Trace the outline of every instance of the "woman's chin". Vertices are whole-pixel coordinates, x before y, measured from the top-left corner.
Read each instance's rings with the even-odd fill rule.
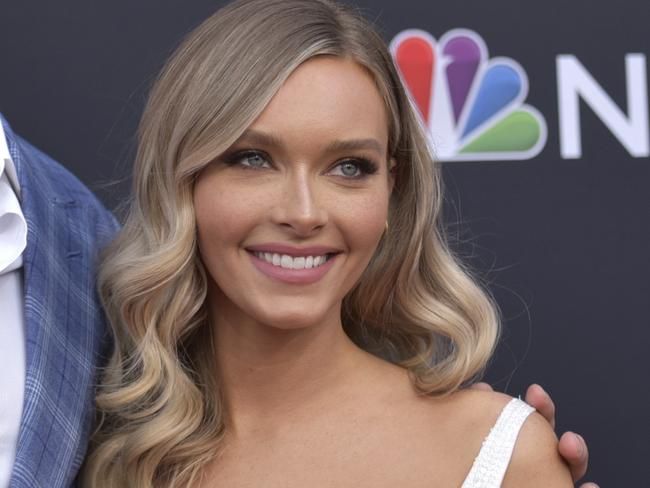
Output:
[[[327,313],[327,310],[314,310],[313,308],[309,310],[299,307],[283,309],[278,307],[267,313],[256,314],[256,319],[261,323],[267,326],[275,329],[287,331],[314,328],[328,323],[335,324],[341,323],[337,314]]]

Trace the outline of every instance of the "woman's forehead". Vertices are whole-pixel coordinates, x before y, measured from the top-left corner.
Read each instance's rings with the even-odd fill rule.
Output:
[[[381,146],[385,148],[388,135],[388,119],[384,101],[371,75],[363,67],[351,60],[344,58],[324,56],[314,58],[302,64],[290,75],[259,116],[249,128],[249,132],[253,131],[276,134],[281,133],[295,140],[314,137],[330,140],[377,140]]]

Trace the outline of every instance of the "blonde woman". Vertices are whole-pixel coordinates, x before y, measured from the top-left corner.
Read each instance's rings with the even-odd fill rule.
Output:
[[[572,487],[571,475],[556,452],[557,440],[545,420],[524,403],[498,393],[459,389],[479,377],[494,348],[499,328],[495,306],[448,250],[440,224],[441,188],[436,165],[383,42],[366,21],[351,10],[327,0],[243,0],[224,7],[191,34],[168,63],[154,87],[142,121],[135,173],[135,194],[125,226],[105,256],[100,273],[101,294],[115,338],[115,349],[96,396],[100,420],[83,473],[85,486],[94,487],[498,487]]]

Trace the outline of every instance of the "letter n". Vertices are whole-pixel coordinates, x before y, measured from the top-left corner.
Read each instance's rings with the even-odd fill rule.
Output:
[[[560,55],[556,58],[558,94],[560,137],[560,151],[564,159],[580,158],[582,153],[579,98],[584,101],[633,157],[646,157],[650,155],[648,126],[648,105],[646,71],[646,60],[644,54],[627,54],[625,58],[627,99],[627,114],[624,114],[574,55]]]

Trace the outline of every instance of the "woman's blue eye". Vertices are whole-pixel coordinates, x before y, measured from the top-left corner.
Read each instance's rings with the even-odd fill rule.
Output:
[[[360,179],[377,171],[377,166],[369,160],[363,159],[354,159],[352,160],[346,160],[338,164],[334,169],[334,174],[351,179]]]
[[[358,166],[354,163],[348,162],[341,164],[341,172],[346,176],[350,177],[357,176],[357,174],[360,170]]]
[[[270,167],[270,166],[266,158],[263,154],[257,152],[253,152],[249,151],[236,154],[231,157],[229,161],[230,164],[242,166],[246,168],[256,169],[261,168]]]

